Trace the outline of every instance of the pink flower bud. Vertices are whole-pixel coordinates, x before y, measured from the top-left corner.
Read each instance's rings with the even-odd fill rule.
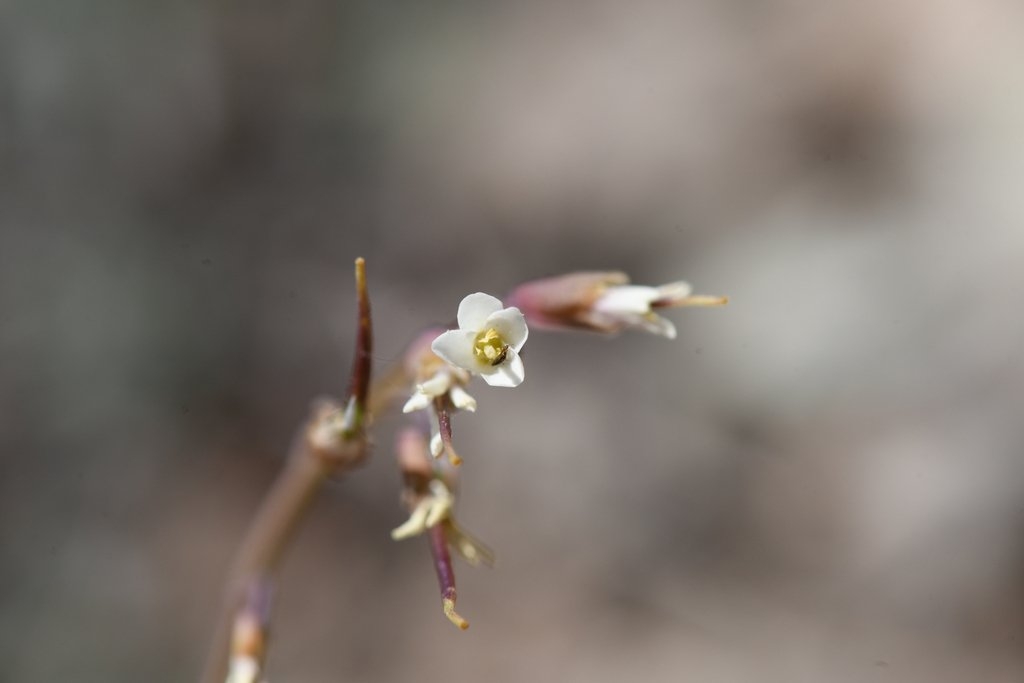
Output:
[[[508,302],[522,311],[529,324],[541,328],[558,330],[579,329],[607,333],[617,333],[628,328],[637,328],[673,339],[676,334],[674,324],[653,311],[660,308],[690,306],[717,306],[727,304],[728,298],[692,295],[690,286],[684,282],[675,282],[656,287],[630,285],[628,276],[620,271],[604,272],[581,272],[537,280],[522,284],[509,295]]]

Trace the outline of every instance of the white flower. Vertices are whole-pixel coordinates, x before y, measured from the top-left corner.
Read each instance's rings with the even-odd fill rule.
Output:
[[[647,331],[673,340],[676,336],[676,329],[671,321],[656,314],[652,309],[677,305],[689,298],[692,288],[688,283],[680,281],[656,287],[631,285],[609,286],[593,303],[590,313],[596,324],[612,327],[624,326],[641,328]]]
[[[458,409],[475,412],[477,406],[476,400],[461,386],[469,381],[469,375],[460,369],[449,366],[439,366],[434,375],[425,381],[417,384],[413,394],[403,407],[403,413],[408,413],[429,407],[437,397],[443,396],[448,393],[453,405]]]
[[[431,347],[435,354],[457,367],[481,376],[490,386],[515,387],[524,381],[525,371],[519,352],[528,337],[528,330],[524,316],[517,307],[503,308],[501,301],[492,296],[478,292],[465,297],[459,305],[457,318],[460,329],[446,331],[434,340]]]

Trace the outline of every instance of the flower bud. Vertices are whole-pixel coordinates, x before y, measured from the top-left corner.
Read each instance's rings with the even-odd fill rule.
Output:
[[[677,335],[673,323],[654,312],[661,308],[691,306],[719,306],[727,303],[727,297],[692,295],[690,285],[680,281],[656,287],[630,285],[628,276],[623,272],[611,271],[607,272],[580,272],[527,282],[516,288],[508,297],[508,302],[522,311],[530,325],[553,330],[586,330],[609,334],[617,333],[628,328],[636,328],[671,339]]]

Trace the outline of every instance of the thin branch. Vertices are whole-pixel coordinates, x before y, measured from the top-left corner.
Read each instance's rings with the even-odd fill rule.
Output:
[[[364,258],[358,258],[355,262],[355,274],[358,305],[358,324],[357,339],[350,376],[349,397],[349,408],[355,412],[349,417],[354,423],[346,428],[362,430],[364,421],[370,384],[372,365],[372,328],[370,304],[367,288]]]
[[[269,491],[251,524],[234,562],[227,585],[224,603],[209,655],[200,680],[204,683],[223,683],[226,678],[232,623],[245,598],[246,591],[254,581],[272,578],[295,531],[328,478],[348,471],[362,462],[366,454],[365,428],[370,416],[367,404],[370,393],[372,328],[364,262],[361,258],[356,261],[355,272],[359,314],[357,340],[348,400],[344,407],[328,399],[315,405],[310,419],[298,435],[285,467]],[[386,379],[394,382],[393,374]]]

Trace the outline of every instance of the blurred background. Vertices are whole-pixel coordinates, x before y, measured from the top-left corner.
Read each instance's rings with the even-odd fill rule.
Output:
[[[504,293],[523,280],[580,269],[623,269],[645,285],[686,278],[702,293],[731,295],[728,309],[671,311],[679,339],[533,334],[526,348],[527,381],[513,392],[474,385],[480,411],[453,421],[464,464],[459,519],[499,553],[494,571],[458,567],[460,610],[473,626],[462,634],[444,620],[425,542],[391,543],[388,532],[403,520],[391,444],[399,416],[378,420],[374,460],[325,492],[284,563],[269,669],[270,681],[1019,681],[1024,674],[1024,319],[1017,308],[1024,290],[1024,8],[1011,0],[812,2],[362,2],[72,3],[55,0],[9,0],[0,6],[0,673],[2,681],[194,681],[207,650],[230,557],[314,396],[344,392],[354,332],[353,258],[367,257],[377,334],[377,368],[382,371],[424,325],[450,320],[466,292]]]

